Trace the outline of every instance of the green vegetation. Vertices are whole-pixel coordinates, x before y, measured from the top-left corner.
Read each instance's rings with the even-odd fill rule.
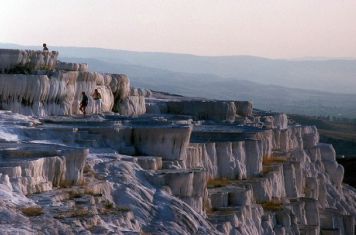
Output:
[[[264,210],[269,211],[279,211],[283,209],[283,203],[281,201],[277,200],[271,200],[273,201],[258,202],[256,202],[262,206]]]
[[[262,166],[263,164],[262,174],[261,176],[265,175],[273,171],[273,164],[283,163],[287,161],[288,159],[285,157],[276,156],[272,156],[270,157],[264,157],[263,159]]]
[[[270,165],[276,163],[283,163],[287,161],[287,158],[286,157],[274,156],[270,156],[272,157],[264,158],[263,159],[263,163],[261,164],[266,165]]]
[[[209,179],[207,183],[207,187],[210,188],[214,188],[227,186],[227,185],[231,184],[231,180],[230,180],[226,178],[222,178],[218,179]]]
[[[84,195],[85,194],[78,191],[69,191],[69,198],[70,200],[83,197]]]
[[[32,65],[31,67],[30,63],[28,63],[24,65],[17,65],[14,67],[10,69],[5,69],[4,73],[11,74],[31,74],[33,72]]]
[[[108,201],[105,203],[105,208],[108,209],[113,209],[114,208],[114,204],[112,202]]]
[[[29,207],[25,208],[22,208],[21,210],[23,214],[29,217],[38,216],[42,215],[43,213],[43,209],[40,207]]]

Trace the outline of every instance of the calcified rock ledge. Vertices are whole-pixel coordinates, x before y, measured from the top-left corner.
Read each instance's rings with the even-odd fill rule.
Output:
[[[58,53],[46,54],[42,52],[0,50],[0,107],[12,111],[0,111],[0,234],[242,234],[355,234],[356,189],[342,183],[344,169],[335,161],[335,151],[331,145],[320,143],[316,127],[291,124],[285,114],[264,112],[253,109],[252,103],[240,101],[217,101],[175,96],[131,87],[126,75],[101,74],[88,72],[88,65],[70,64],[56,61]],[[104,94],[104,115],[90,115],[85,118],[77,115],[79,95],[82,90],[90,93],[97,88]],[[24,65],[30,68],[29,72],[17,74]]]
[[[122,114],[134,116],[146,113],[144,96],[150,96],[150,91],[143,89],[135,89],[130,86],[130,82],[126,75],[118,74],[104,74],[93,72],[88,72],[88,66],[85,64],[65,63],[57,60],[58,52],[25,51],[4,49],[0,49],[0,108],[27,115],[43,116],[54,115],[70,115],[79,113],[79,105],[81,98],[81,93],[85,91],[89,98],[87,113],[90,114],[94,112],[94,104],[92,96],[94,89],[98,89],[102,96],[104,112],[110,112],[113,110]]]

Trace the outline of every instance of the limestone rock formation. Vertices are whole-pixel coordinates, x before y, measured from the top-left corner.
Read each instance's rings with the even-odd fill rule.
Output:
[[[45,51],[20,50],[4,49],[0,49],[0,72],[7,72],[13,70],[17,68],[19,69],[23,67],[34,70],[45,69],[52,69],[56,67],[57,62],[58,52],[52,51],[53,52]]]
[[[79,107],[81,99],[81,93],[85,91],[89,98],[87,113],[90,114],[94,112],[94,103],[92,95],[96,88],[102,94],[102,112],[109,112],[114,111],[126,115],[135,116],[143,114],[146,112],[144,96],[148,94],[141,92],[131,95],[130,84],[126,75],[106,74],[102,74],[94,72],[88,72],[88,66],[84,64],[66,63],[57,61],[58,52],[24,51],[16,50],[0,49],[0,108],[27,115],[43,116],[56,115],[65,115],[80,114]]]
[[[303,126],[289,122],[286,114],[267,112],[253,109],[252,103],[245,101],[219,101],[196,99],[132,88],[128,76],[88,72],[85,66],[57,63],[57,68],[44,71],[37,70],[30,74],[0,74],[0,108],[14,111],[0,111],[0,234],[228,234],[249,235],[304,234],[355,234],[356,189],[342,183],[344,170],[336,161],[336,153],[331,145],[319,142],[318,129],[313,126]],[[103,95],[104,111],[118,111],[120,114],[108,112],[103,115],[90,115],[84,119],[68,115],[77,113],[81,90],[89,93],[98,88]],[[3,68],[10,69],[20,63],[1,61]]]
[[[62,62],[58,60],[57,59],[56,69],[60,70],[69,71],[78,71],[87,72],[88,70],[88,66],[87,64],[71,63]]]

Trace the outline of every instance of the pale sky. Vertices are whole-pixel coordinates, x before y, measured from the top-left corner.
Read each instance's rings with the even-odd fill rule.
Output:
[[[39,45],[46,41],[48,45],[65,46],[83,46],[142,51],[153,51],[187,53],[201,55],[251,55],[275,58],[316,57],[356,57],[356,0],[0,0],[0,42],[8,42],[27,45]]]

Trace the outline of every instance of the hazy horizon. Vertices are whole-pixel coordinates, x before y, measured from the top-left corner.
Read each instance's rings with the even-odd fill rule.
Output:
[[[218,56],[247,55],[277,59],[282,58],[296,59],[303,58],[356,58],[356,30],[352,23],[356,21],[356,1],[348,0],[339,1],[331,0],[272,0],[265,1],[251,0],[226,0],[222,2],[211,0],[180,1],[146,0],[107,0],[99,1],[89,0],[63,1],[45,0],[4,0],[0,9],[0,41],[5,42],[26,45],[40,45],[44,41],[50,46],[92,47],[145,52],[158,52],[188,54],[202,56]]]
[[[280,60],[278,59],[285,60],[322,60],[337,59],[344,60],[342,59],[349,60],[356,60],[356,56],[354,57],[340,57],[314,56],[292,57],[280,57],[276,58],[264,56],[249,54],[238,54],[216,55],[202,55],[190,53],[179,52],[157,51],[132,50],[130,50],[123,48],[108,48],[93,46],[79,46],[49,45],[47,42],[48,49],[55,48],[75,48],[92,49],[115,50],[119,51],[123,51],[143,53],[156,53],[169,54],[186,55],[200,57],[237,57],[241,56],[252,57],[258,57],[262,58]],[[29,48],[33,48],[37,47],[37,48],[42,50],[42,42],[37,45],[31,45],[19,44],[11,42],[6,42],[0,41],[0,47],[5,44],[5,48],[14,48],[14,49],[19,47],[24,48],[28,47]]]

